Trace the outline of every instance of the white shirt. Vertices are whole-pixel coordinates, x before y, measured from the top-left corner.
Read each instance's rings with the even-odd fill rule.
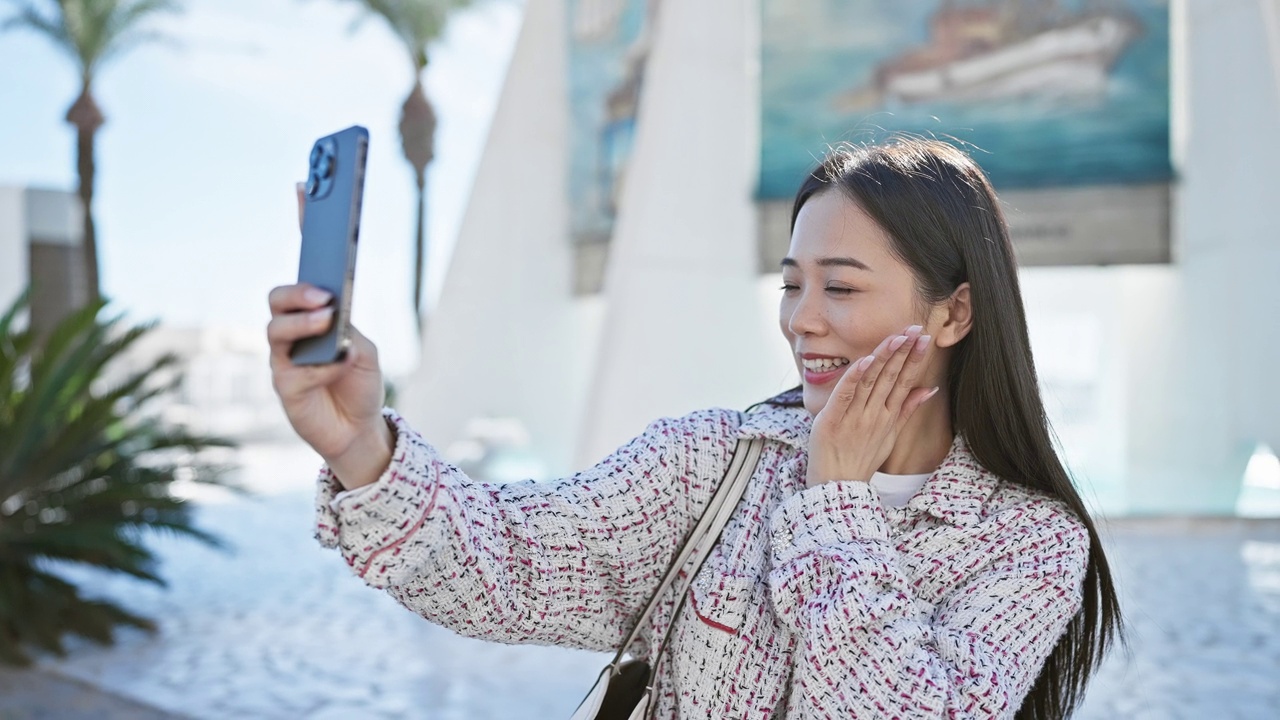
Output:
[[[907,475],[895,475],[877,472],[870,479],[871,487],[877,491],[883,507],[903,507],[922,488],[932,473],[927,473]]]

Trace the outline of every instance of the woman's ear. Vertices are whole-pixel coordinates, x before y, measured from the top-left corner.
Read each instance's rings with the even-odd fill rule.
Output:
[[[955,345],[967,335],[972,327],[973,314],[969,282],[960,285],[945,302],[935,307],[930,327],[934,332],[934,342],[937,347],[950,347]]]

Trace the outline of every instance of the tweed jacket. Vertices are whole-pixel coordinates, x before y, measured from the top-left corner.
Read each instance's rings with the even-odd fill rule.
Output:
[[[341,487],[326,467],[321,470],[317,499],[317,540],[340,550],[355,574],[425,618],[465,635],[508,643],[538,643],[614,652],[623,640],[722,477],[738,438],[765,437],[764,451],[739,505],[689,591],[656,678],[657,718],[866,718],[1012,718],[1052,648],[1081,606],[1089,540],[1085,527],[1062,503],[991,475],[976,463],[961,436],[921,490],[903,507],[885,509],[867,482],[831,482],[806,489],[804,479],[810,418],[803,408],[764,405],[747,414],[717,408],[655,421],[639,436],[593,467],[564,480],[491,484],[470,480],[391,410],[384,411],[398,433],[392,465],[376,483],[331,504]],[[664,598],[631,653],[654,663],[650,645],[671,623],[676,597]]]

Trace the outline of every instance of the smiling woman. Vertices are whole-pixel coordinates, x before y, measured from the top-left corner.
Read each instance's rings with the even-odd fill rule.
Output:
[[[384,408],[376,347],[353,329],[354,348],[342,365],[297,367],[287,357],[292,341],[325,331],[324,296],[296,284],[272,291],[269,331],[276,390],[296,431],[327,460],[319,478],[317,538],[340,550],[357,575],[428,619],[472,637],[616,651],[636,626],[640,637],[628,650],[654,667],[652,717],[1059,718],[1069,713],[1120,628],[1118,603],[1096,531],[1052,446],[1036,382],[1008,233],[990,185],[968,156],[943,143],[902,139],[886,145],[837,149],[811,174],[796,195],[779,322],[804,379],[800,387],[740,412],[718,408],[660,420],[598,465],[557,482],[489,484],[466,477],[392,410]],[[661,582],[745,439],[763,448],[739,502],[688,588],[666,596]]]

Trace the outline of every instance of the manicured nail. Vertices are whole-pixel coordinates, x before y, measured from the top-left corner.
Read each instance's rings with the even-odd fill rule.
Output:
[[[860,360],[858,364],[858,371],[864,371],[871,366],[875,359],[875,355],[868,355]]]
[[[328,320],[333,312],[333,307],[325,307],[308,313],[308,319],[315,322]]]
[[[923,327],[919,325],[913,325],[906,329],[906,334],[919,333],[923,331]]]
[[[918,352],[923,353],[928,346],[932,336],[926,335],[921,335],[915,343],[915,351]]]
[[[310,288],[305,291],[304,296],[307,302],[314,304],[326,303],[332,298],[331,294],[319,288]]]
[[[892,353],[897,351],[909,339],[904,335],[900,335],[893,339],[889,346],[889,352]]]
[[[932,398],[939,391],[939,387],[936,386],[926,394],[922,400],[922,402],[926,401]]]

